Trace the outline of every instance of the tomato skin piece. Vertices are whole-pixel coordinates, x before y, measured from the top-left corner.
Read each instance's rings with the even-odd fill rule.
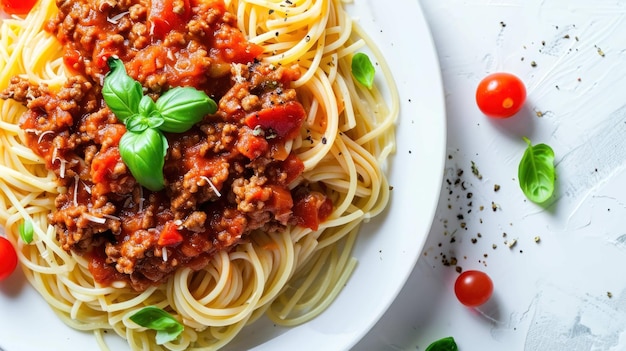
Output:
[[[28,14],[35,4],[36,4],[37,0],[1,0],[0,5],[3,11],[8,14],[23,15]]]
[[[238,151],[249,159],[253,160],[259,157],[265,153],[269,149],[268,142],[264,138],[260,137],[254,136],[251,130],[242,128],[239,138],[236,144],[236,147]]]
[[[288,185],[304,172],[304,164],[300,158],[294,154],[290,154],[283,162],[280,167],[281,171],[285,173],[287,177],[283,180],[283,184]]]
[[[246,63],[251,62],[264,52],[264,47],[248,42],[244,35],[239,29],[224,25],[222,27],[214,33],[214,37],[211,46],[219,51],[219,56],[222,61],[233,63]]]
[[[17,266],[18,260],[17,254],[12,244],[9,240],[4,237],[0,236],[0,282],[10,276]]]
[[[90,171],[92,178],[95,183],[102,183],[106,181],[110,181],[109,177],[113,172],[115,166],[121,161],[121,157],[119,153],[119,149],[115,148],[109,148],[105,152],[96,154],[92,162]]]
[[[292,196],[288,189],[284,187],[275,185],[270,185],[272,193],[269,199],[265,202],[266,210],[272,212],[277,220],[282,222],[286,222],[290,215],[294,204]]]
[[[79,51],[76,49],[69,49],[64,52],[63,59],[65,66],[71,68],[74,72],[79,72],[84,69],[84,62]]]
[[[480,110],[487,116],[497,118],[507,118],[512,116],[519,112],[525,102],[527,94],[525,85],[521,79],[512,74],[504,72],[498,72],[486,76],[478,85],[476,92],[476,102]]]
[[[293,215],[298,225],[314,230],[318,230],[320,224],[325,221],[332,212],[333,208],[333,204],[331,200],[324,195],[318,192],[300,193],[296,194],[295,203],[293,207]]]
[[[248,127],[253,130],[258,126],[265,130],[266,132],[271,130],[276,133],[276,136],[283,139],[292,139],[296,137],[303,122],[306,116],[306,112],[301,104],[295,101],[291,101],[281,105],[276,105],[251,114],[245,118],[245,122]]]
[[[176,225],[172,222],[168,222],[164,227],[158,239],[158,245],[163,246],[172,246],[180,243],[183,241],[183,237],[179,230],[178,230]]]
[[[174,0],[151,0],[148,15],[148,21],[150,24],[151,33],[160,38],[164,38],[170,30],[175,30],[182,29],[191,16],[191,6],[189,0],[184,0],[183,3],[182,9],[174,9]]]
[[[493,294],[493,283],[490,277],[485,272],[474,270],[468,270],[460,274],[455,281],[454,290],[458,300],[464,305],[470,307],[477,307],[487,302]]]

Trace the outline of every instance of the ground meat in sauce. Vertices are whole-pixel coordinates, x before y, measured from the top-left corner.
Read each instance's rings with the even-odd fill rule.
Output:
[[[292,106],[298,97],[289,84],[300,76],[299,67],[277,67],[259,62],[260,47],[247,43],[235,26],[235,17],[226,11],[222,0],[175,0],[171,13],[164,13],[159,0],[57,0],[59,14],[45,26],[64,45],[64,62],[75,73],[59,92],[15,77],[0,97],[21,102],[29,108],[19,122],[26,133],[28,145],[44,159],[47,167],[56,173],[59,183],[67,190],[56,197],[56,210],[49,215],[63,249],[88,256],[94,280],[105,285],[125,280],[137,291],[162,282],[179,267],[203,268],[215,251],[231,249],[255,230],[276,231],[291,225],[301,225],[316,229],[320,221],[329,215],[332,205],[327,197],[304,186],[291,190],[288,185],[303,171],[303,164],[295,155],[285,152],[285,139],[269,130],[259,131],[245,122],[246,116],[281,111],[277,106]],[[100,86],[107,71],[106,59],[113,54],[124,62],[129,75],[141,83],[146,93],[156,97],[173,86],[192,86],[205,92],[219,102],[219,110],[185,133],[167,135],[169,146],[163,170],[167,185],[163,191],[151,192],[138,185],[121,159],[118,144],[126,129],[103,103]]]

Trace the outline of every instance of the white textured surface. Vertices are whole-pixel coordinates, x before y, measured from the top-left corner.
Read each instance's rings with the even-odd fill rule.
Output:
[[[626,1],[552,0],[420,0],[434,38],[441,65],[448,116],[448,155],[444,178],[453,184],[444,183],[435,220],[424,251],[407,284],[389,311],[355,350],[423,350],[432,340],[452,335],[463,350],[626,350],[626,280],[623,267],[626,259],[626,171]],[[526,201],[517,184],[517,166],[525,147],[522,136],[551,145],[556,153],[558,191],[554,200],[545,208]],[[494,121],[481,115],[474,103],[475,87],[483,76],[494,71],[508,71],[519,75],[528,85],[528,98],[525,110],[510,120]],[[441,264],[443,255],[448,259],[455,257],[462,269],[482,269],[493,278],[496,289],[493,299],[478,311],[463,307],[456,301],[452,286],[457,275],[455,268]],[[483,177],[479,179],[470,172],[473,161]],[[517,239],[517,245],[510,250],[504,241]],[[498,192],[493,191],[495,183],[502,187]]]

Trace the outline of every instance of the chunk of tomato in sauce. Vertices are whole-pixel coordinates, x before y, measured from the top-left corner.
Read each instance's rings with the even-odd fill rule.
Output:
[[[266,209],[274,214],[275,219],[282,223],[286,223],[289,217],[292,212],[293,203],[293,199],[291,194],[287,188],[280,186],[275,185],[271,185],[270,187],[272,191],[270,198],[265,202]]]
[[[161,246],[170,246],[178,244],[183,241],[183,237],[177,227],[175,223],[170,221],[166,223],[163,229],[160,234],[157,244]]]
[[[324,195],[318,192],[313,191],[311,192],[299,192],[296,196],[295,203],[293,207],[293,215],[296,219],[297,224],[303,227],[309,228],[313,230],[318,230],[320,223],[327,219],[332,212],[333,206],[332,201]]]
[[[24,15],[29,13],[34,6],[38,0],[3,0],[0,2],[0,6],[3,12],[10,15]]]
[[[245,124],[252,129],[259,127],[265,131],[266,135],[274,133],[278,138],[285,139],[292,139],[296,137],[306,116],[306,113],[302,105],[296,101],[291,101],[284,104],[273,106],[248,115],[245,119]]]
[[[84,62],[79,51],[76,49],[66,49],[63,55],[63,59],[65,66],[71,69],[76,72],[80,72],[84,70]]]
[[[113,174],[113,170],[117,163],[121,161],[121,157],[118,148],[110,148],[105,151],[96,155],[92,161],[91,168],[91,176],[94,183],[103,183],[109,179],[109,175]]]
[[[164,38],[169,31],[182,29],[190,18],[191,16],[191,6],[189,0],[151,0],[148,15],[148,21],[150,25],[150,32],[158,38]]]
[[[286,185],[288,185],[302,174],[304,170],[304,164],[300,158],[294,154],[290,154],[282,163],[280,167],[281,171],[285,174],[285,179],[281,179],[281,182]]]
[[[264,50],[261,46],[248,42],[243,33],[238,28],[223,24],[213,33],[213,44],[210,46],[218,50],[220,59],[224,62],[229,63],[249,63],[262,54]]]
[[[268,142],[264,138],[260,137],[254,135],[251,129],[242,128],[239,133],[239,137],[236,144],[236,147],[238,151],[249,159],[253,160],[263,155],[269,148]]]
[[[94,247],[88,254],[89,261],[88,268],[96,282],[107,286],[118,281],[127,281],[127,277],[123,274],[118,272],[114,266],[114,265],[106,263],[106,256],[104,247],[100,246],[101,247]]]
[[[102,40],[97,42],[96,46],[92,55],[95,66],[102,72],[108,71],[108,67],[107,62],[110,57],[115,56],[120,56],[120,49],[116,47],[113,41],[109,40]]]

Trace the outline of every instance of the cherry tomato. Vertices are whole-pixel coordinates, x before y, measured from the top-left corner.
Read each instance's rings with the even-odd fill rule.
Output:
[[[481,305],[488,301],[493,292],[493,283],[487,274],[481,271],[473,270],[468,270],[461,273],[455,282],[454,289],[456,295],[459,301],[464,305],[470,307],[476,307]]]
[[[0,281],[1,281],[8,277],[15,270],[18,261],[17,254],[13,246],[9,240],[4,237],[0,236]]]
[[[22,15],[26,14],[30,11],[37,1],[38,0],[1,0],[0,5],[2,9],[5,13],[10,14]]]
[[[524,84],[521,79],[514,75],[509,73],[500,72],[491,74],[484,78],[479,84],[476,91],[476,101],[479,108],[485,115],[497,118],[507,118],[512,116],[518,112],[522,107],[526,99],[526,89]]]

